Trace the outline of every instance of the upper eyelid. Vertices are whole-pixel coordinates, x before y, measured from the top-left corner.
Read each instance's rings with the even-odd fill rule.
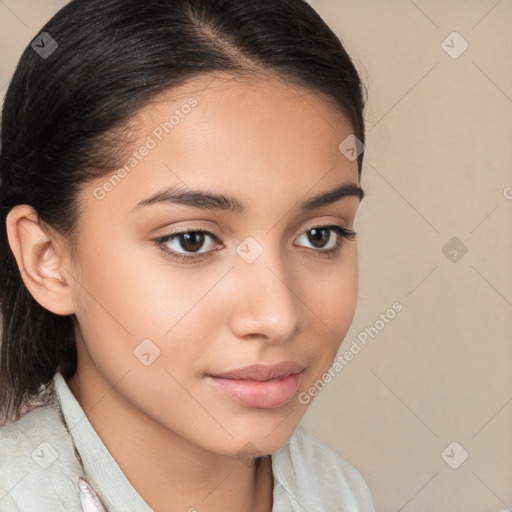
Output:
[[[208,229],[190,226],[191,227],[185,227],[180,230],[174,232],[157,238],[157,240],[162,241],[171,240],[176,238],[183,234],[190,233],[200,232],[212,237],[217,242],[221,243],[220,237],[213,232]],[[305,233],[313,229],[322,228],[327,229],[328,227],[332,231],[334,227],[338,227],[348,232],[353,234],[357,234],[355,230],[341,225],[334,222],[327,222],[325,223],[320,223],[314,224],[307,228],[301,231],[298,236],[301,236]],[[335,233],[339,237],[343,236],[339,233]]]
[[[163,235],[157,238],[162,239],[170,238],[178,236],[182,234],[200,232],[210,235],[218,241],[220,241],[220,237],[214,232],[209,229],[203,228],[201,227],[187,226],[166,235]],[[308,227],[300,232],[299,236],[310,230],[318,228],[326,228],[339,227],[347,231],[355,231],[348,227],[344,226],[332,221],[326,221],[325,223],[319,222]]]

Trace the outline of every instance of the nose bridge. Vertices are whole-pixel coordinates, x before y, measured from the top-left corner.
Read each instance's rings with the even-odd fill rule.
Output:
[[[234,265],[234,275],[236,290],[236,297],[231,319],[231,328],[239,336],[260,334],[276,341],[290,337],[299,326],[300,302],[294,290],[293,276],[291,270],[284,261],[279,247],[271,248],[269,243],[265,244],[248,236],[237,248],[237,255]]]

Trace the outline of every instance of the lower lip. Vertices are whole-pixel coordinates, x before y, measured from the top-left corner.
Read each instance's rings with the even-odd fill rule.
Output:
[[[262,382],[251,380],[227,379],[208,376],[207,381],[236,401],[249,407],[265,409],[271,409],[283,406],[290,400],[297,390],[302,379],[302,373],[294,374],[282,379]]]

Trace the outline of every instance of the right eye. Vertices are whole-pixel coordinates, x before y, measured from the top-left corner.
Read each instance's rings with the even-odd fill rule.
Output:
[[[217,237],[212,233],[208,231],[200,229],[188,229],[183,231],[177,232],[155,240],[156,244],[164,253],[181,262],[188,262],[197,261],[204,258],[204,256],[197,256],[206,254],[215,250],[213,249],[200,252],[199,251],[208,239],[219,241]],[[170,249],[170,243],[174,243],[174,248]],[[179,252],[180,247],[186,252]],[[193,253],[187,255],[187,251]]]

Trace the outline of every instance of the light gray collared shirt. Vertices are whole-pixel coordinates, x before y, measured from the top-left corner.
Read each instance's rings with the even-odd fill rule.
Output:
[[[61,374],[57,372],[53,380],[55,392],[52,402],[31,410],[15,422],[0,426],[0,512],[154,512],[133,487],[94,429]],[[285,446],[271,456],[274,481],[272,512],[376,512],[369,489],[358,471],[335,452],[299,425]],[[191,503],[190,510],[194,510],[195,503]]]

